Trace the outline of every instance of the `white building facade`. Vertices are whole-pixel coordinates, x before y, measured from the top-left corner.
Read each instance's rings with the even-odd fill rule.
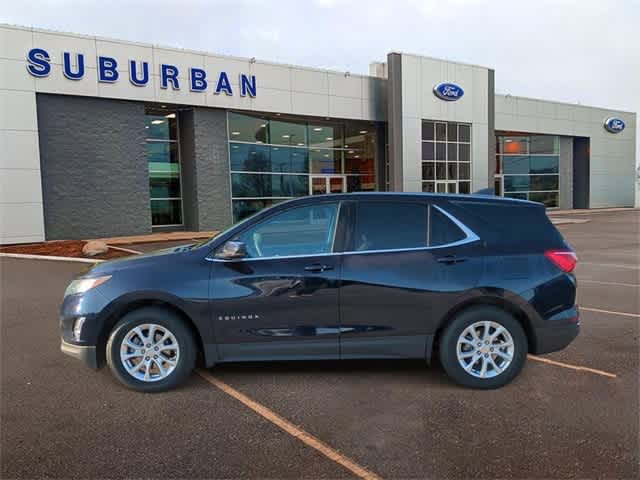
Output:
[[[222,228],[252,213],[287,198],[320,193],[381,190],[468,193],[493,188],[496,194],[542,202],[550,208],[586,208],[634,206],[636,191],[636,113],[626,112],[495,94],[493,69],[392,52],[384,63],[372,63],[370,76],[330,71],[14,26],[0,26],[0,244],[152,233],[156,230],[212,230]]]

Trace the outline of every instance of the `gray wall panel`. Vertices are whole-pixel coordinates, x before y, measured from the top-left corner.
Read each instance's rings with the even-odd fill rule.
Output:
[[[192,231],[198,231],[198,226],[197,179],[197,172],[195,162],[194,116],[193,110],[185,110],[179,111],[179,138],[181,170],[181,179],[183,206],[184,224],[185,230]]]
[[[495,121],[495,71],[489,68],[488,73],[488,152],[488,160],[487,164],[488,168],[488,187],[493,187],[497,167],[496,162],[496,150]]]
[[[560,188],[559,201],[559,208],[564,209],[573,209],[573,137],[560,137],[559,140],[560,147],[559,166],[559,184]]]
[[[151,232],[148,170],[144,147],[144,104],[135,102],[59,95],[37,94],[39,138],[46,240],[146,234]]]
[[[389,191],[403,191],[403,129],[402,106],[402,58],[400,54],[391,52],[388,56],[388,69],[387,98],[388,110],[387,114],[388,122],[388,142],[389,146],[388,150],[389,162]]]
[[[201,231],[221,229],[232,224],[229,164],[227,136],[227,115],[225,110],[206,108],[193,108],[193,164],[195,179],[195,190],[197,198],[197,220],[196,229]]]

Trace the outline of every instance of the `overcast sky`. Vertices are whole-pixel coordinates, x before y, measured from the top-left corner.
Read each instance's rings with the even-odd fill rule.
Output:
[[[104,36],[302,65],[367,73],[369,61],[384,61],[388,51],[402,51],[487,66],[495,69],[497,92],[640,112],[640,0],[365,0],[199,0],[136,0],[81,1],[77,0],[21,1],[0,0],[0,22]]]

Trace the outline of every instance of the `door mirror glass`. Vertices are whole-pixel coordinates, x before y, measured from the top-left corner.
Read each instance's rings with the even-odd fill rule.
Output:
[[[222,247],[215,255],[216,258],[226,260],[245,258],[247,255],[247,249],[245,243],[238,241],[227,241]]]

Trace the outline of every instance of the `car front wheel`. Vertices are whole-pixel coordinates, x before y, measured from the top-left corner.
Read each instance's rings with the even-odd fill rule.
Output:
[[[469,387],[483,389],[499,388],[507,384],[516,377],[524,365],[528,348],[527,338],[520,323],[508,313],[496,307],[487,306],[485,307],[475,307],[462,312],[446,327],[440,342],[440,360],[447,374],[459,384]]]
[[[149,307],[129,312],[119,321],[111,333],[106,348],[107,363],[115,377],[127,387],[143,392],[156,392],[168,390],[177,386],[189,376],[195,365],[195,344],[192,333],[180,317],[168,310],[155,307]]]

